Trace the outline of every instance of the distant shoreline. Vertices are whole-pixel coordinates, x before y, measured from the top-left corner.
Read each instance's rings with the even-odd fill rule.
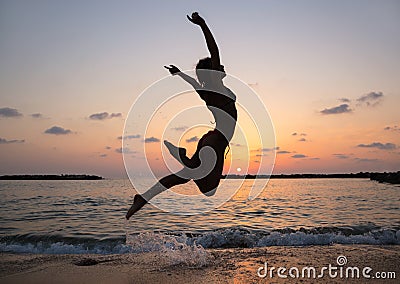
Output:
[[[104,179],[103,177],[94,175],[76,174],[62,174],[60,175],[6,175],[0,176],[0,180],[100,180]]]
[[[267,178],[274,179],[298,179],[331,178],[340,178],[344,179],[351,178],[368,178],[382,183],[382,182],[394,184],[400,184],[400,171],[396,172],[391,172],[387,173],[387,172],[382,173],[376,172],[364,172],[344,174],[291,174],[269,175],[249,175],[251,174],[243,175],[222,175],[222,179],[267,179]]]
[[[249,174],[245,175],[222,175],[221,179],[292,179],[304,179],[339,178],[343,179],[354,178],[366,178],[377,181],[383,183],[400,184],[400,171],[396,172],[385,172],[381,173],[377,172],[368,172],[333,174],[293,174],[259,175],[253,175]],[[61,174],[59,175],[6,175],[0,176],[0,180],[102,180],[105,178],[100,176],[95,175],[77,174]]]

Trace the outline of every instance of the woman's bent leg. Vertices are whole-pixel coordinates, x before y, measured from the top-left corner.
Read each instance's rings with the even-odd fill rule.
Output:
[[[178,147],[169,142],[165,140],[164,143],[165,145],[168,149],[170,153],[178,162],[184,166],[192,169],[197,167],[200,165],[200,161],[198,158],[198,151],[196,151],[196,152],[192,158],[188,158],[186,154],[186,149],[184,148]]]

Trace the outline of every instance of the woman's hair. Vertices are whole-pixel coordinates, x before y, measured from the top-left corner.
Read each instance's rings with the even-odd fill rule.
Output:
[[[200,70],[210,70],[212,69],[212,65],[211,58],[209,57],[205,57],[207,58],[200,59],[197,64],[196,67],[196,74],[199,81],[202,85],[204,85],[208,82],[210,81],[210,73],[212,72],[203,71],[203,72]]]

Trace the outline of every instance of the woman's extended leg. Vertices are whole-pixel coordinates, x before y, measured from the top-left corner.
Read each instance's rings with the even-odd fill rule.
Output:
[[[126,219],[129,219],[133,214],[139,210],[150,200],[157,195],[170,188],[176,185],[187,183],[190,180],[180,177],[185,175],[179,171],[177,174],[172,174],[165,177],[161,179],[153,186],[144,193],[142,195],[138,194],[135,195],[133,204],[128,211],[126,215]]]

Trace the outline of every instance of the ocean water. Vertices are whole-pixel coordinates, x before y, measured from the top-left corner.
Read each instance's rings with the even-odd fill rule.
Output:
[[[206,248],[247,247],[256,247],[280,245],[327,245],[335,243],[348,244],[400,244],[400,187],[394,185],[382,184],[366,179],[272,179],[257,198],[250,200],[249,195],[253,181],[224,180],[225,188],[238,188],[237,192],[226,202],[220,204],[218,208],[204,213],[201,208],[206,207],[207,198],[201,199],[194,204],[188,204],[191,209],[195,208],[201,214],[187,215],[182,214],[183,203],[181,199],[173,199],[165,192],[157,199],[162,208],[168,208],[167,212],[148,204],[128,221],[124,217],[132,202],[135,191],[128,179],[120,180],[76,181],[0,181],[0,252],[32,253],[97,253],[101,254],[120,253],[130,253],[168,249],[185,251],[193,257],[200,257],[194,253]],[[190,192],[195,195],[197,191],[195,184],[191,182],[178,188],[179,192]]]

